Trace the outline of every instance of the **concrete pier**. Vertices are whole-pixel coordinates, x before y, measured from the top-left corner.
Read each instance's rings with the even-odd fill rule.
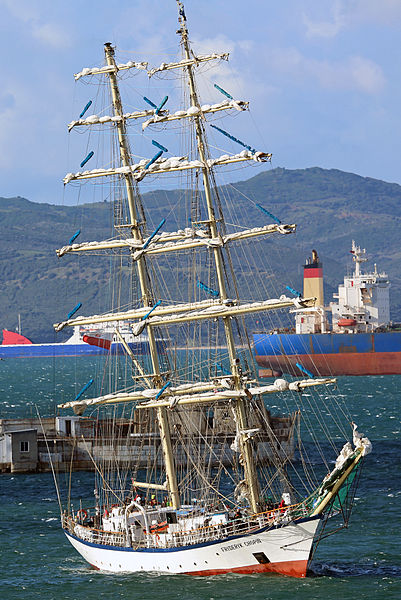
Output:
[[[146,415],[142,410],[139,420],[113,419],[98,419],[74,416],[16,419],[0,419],[0,472],[20,473],[49,471],[52,463],[56,471],[81,470],[93,470],[95,462],[111,467],[116,466],[128,468],[139,464],[140,468],[162,465],[162,455],[159,435],[154,426],[156,421],[151,413]],[[219,414],[220,408],[211,416],[202,411],[192,415],[193,419],[182,421],[179,409],[171,412],[172,440],[177,466],[188,464],[188,447],[193,447],[193,460],[198,461],[200,453],[209,452],[211,462],[217,462],[217,458],[226,465],[232,464],[234,452],[231,447],[234,439],[231,412]],[[293,456],[293,433],[298,414],[286,417],[270,416],[267,410],[263,425],[255,420],[251,425],[261,428],[256,441],[258,463],[268,463],[278,456]]]

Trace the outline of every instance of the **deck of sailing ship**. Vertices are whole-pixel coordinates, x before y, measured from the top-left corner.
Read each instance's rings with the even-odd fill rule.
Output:
[[[67,173],[64,183],[111,180],[115,186],[117,199],[114,208],[116,237],[110,240],[78,243],[72,238],[69,244],[57,251],[59,255],[100,253],[127,258],[133,269],[133,299],[128,309],[117,306],[109,313],[68,319],[55,325],[56,331],[66,327],[104,322],[131,322],[135,336],[146,330],[151,354],[148,361],[125,348],[130,370],[127,386],[90,399],[83,397],[59,406],[81,414],[86,410],[131,410],[133,415],[146,414],[150,430],[157,424],[159,444],[145,471],[128,462],[125,469],[96,464],[95,503],[73,508],[70,499],[61,517],[64,531],[75,548],[96,568],[112,571],[150,571],[194,574],[272,572],[305,577],[319,525],[325,525],[329,516],[340,514],[347,522],[362,457],[370,450],[370,442],[354,429],[354,447],[348,441],[329,458],[324,457],[316,426],[331,434],[330,428],[320,422],[327,407],[323,401],[312,412],[310,399],[322,385],[334,406],[339,398],[326,387],[334,385],[336,380],[308,378],[288,382],[281,379],[263,386],[254,377],[252,353],[245,327],[253,319],[287,307],[312,307],[315,298],[287,297],[242,301],[233,268],[233,253],[268,237],[294,234],[296,225],[282,223],[261,206],[262,214],[275,222],[246,228],[246,223],[232,228],[225,223],[215,172],[219,166],[269,162],[271,153],[258,151],[208,121],[225,113],[247,111],[247,101],[238,100],[216,83],[214,87],[225,99],[212,105],[200,103],[196,74],[206,64],[229,59],[227,54],[196,55],[191,49],[183,3],[177,0],[182,59],[151,69],[143,62],[116,63],[113,46],[105,44],[105,66],[83,69],[75,79],[96,78],[109,83],[113,113],[85,116],[85,108],[79,119],[71,122],[68,129],[107,128],[116,134],[117,161],[115,166]],[[258,454],[258,443],[266,432],[254,425],[254,415],[263,415],[264,403],[282,397],[284,405],[307,410],[306,424],[327,468],[320,480],[308,468],[307,446],[298,440],[300,460],[296,463],[282,449],[272,430],[270,444],[272,459],[267,466]],[[147,177],[166,174],[186,176],[190,192],[185,226],[170,233],[163,232],[166,218],[149,234],[138,184]],[[168,111],[167,96],[156,102],[143,97],[151,108],[124,113],[119,86],[120,76],[137,70],[147,72],[150,78],[177,73],[185,82],[186,110]],[[133,161],[129,140],[129,125],[142,119],[142,131],[172,126],[190,130],[185,155],[165,158],[166,146],[152,139],[159,152],[152,158]],[[155,340],[161,327],[164,340],[172,327],[190,344],[206,338],[209,348],[206,364],[198,363],[193,354],[187,353],[184,369],[160,353]],[[229,420],[233,428],[233,463],[229,468],[217,453],[224,445],[215,432],[217,417]],[[244,150],[212,158],[208,141],[209,126]],[[156,261],[174,260],[171,270],[187,266],[186,282],[166,285]],[[264,286],[254,281],[248,292],[265,292]],[[207,424],[207,431],[195,425],[201,413]],[[176,460],[179,450],[187,458],[184,466]],[[93,157],[93,151],[81,162],[81,168]],[[190,294],[185,302],[182,298],[183,292]]]

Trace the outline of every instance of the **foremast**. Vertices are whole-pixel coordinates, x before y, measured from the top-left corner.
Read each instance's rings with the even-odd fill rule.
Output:
[[[199,159],[203,165],[201,169],[211,238],[215,239],[219,236],[213,203],[209,172],[206,135],[201,120],[201,108],[196,89],[194,71],[186,21],[183,3],[177,0],[179,15],[180,28],[177,33],[181,36],[181,43],[185,58],[188,63],[185,67],[188,77],[191,105],[199,109],[199,113],[193,116]],[[253,512],[258,512],[260,507],[260,491],[252,447],[252,439],[242,433],[248,429],[247,413],[244,399],[240,398],[235,401],[235,411],[237,428],[239,435],[241,453],[243,458],[244,476],[248,489],[250,506]],[[243,388],[239,367],[239,362],[236,352],[232,326],[230,317],[222,317],[229,356],[234,390],[239,390]],[[224,275],[222,251],[220,247],[214,247],[212,251],[216,270],[220,297],[223,303],[228,298]]]
[[[105,43],[105,54],[107,65],[114,68],[107,74],[110,84],[114,113],[119,119],[116,123],[117,127],[120,157],[123,167],[130,167],[130,151],[118,82],[117,77],[117,67],[114,56],[114,49],[110,43]],[[165,461],[167,480],[167,486],[173,508],[177,509],[180,505],[180,501],[168,420],[165,407],[158,407],[157,414],[163,452]],[[130,219],[130,227],[133,238],[143,244],[143,238],[138,219],[135,201],[135,190],[137,185],[130,170],[124,176]],[[139,257],[136,261],[143,305],[150,307],[153,301],[148,283],[148,277],[144,257]],[[147,328],[154,383],[161,386],[163,382],[160,373],[160,367],[154,329],[149,324]]]

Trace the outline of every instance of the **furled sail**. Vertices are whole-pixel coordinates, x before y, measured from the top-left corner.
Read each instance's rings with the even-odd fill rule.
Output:
[[[307,307],[314,304],[316,298],[290,298],[283,295],[278,299],[274,299],[238,305],[236,301],[227,299],[223,302],[216,300],[210,300],[179,305],[163,306],[159,307],[152,312],[152,316],[146,320],[150,325],[170,324],[193,321],[210,320],[223,317],[230,317],[296,306],[297,307],[303,306]],[[143,319],[149,311],[149,307],[124,312],[96,315],[89,317],[80,317],[54,324],[55,331],[60,331],[67,326],[91,324],[113,321],[122,321],[138,319]]]
[[[119,393],[83,400],[72,401],[57,406],[63,409],[72,408],[81,415],[87,407],[99,405],[115,404],[131,402],[135,404],[136,409],[166,407],[173,408],[178,405],[195,404],[211,404],[217,402],[226,402],[231,399],[240,398],[247,398],[251,396],[291,391],[299,392],[305,389],[317,386],[336,384],[336,379],[330,378],[300,380],[292,382],[288,382],[284,380],[278,380],[270,385],[252,387],[250,386],[243,390],[234,390],[220,389],[217,381],[194,385],[189,384],[182,386],[168,388],[161,400],[155,400],[161,389],[146,389],[139,392]]]
[[[188,160],[186,156],[166,158],[159,158],[148,167],[146,165],[150,163],[150,159],[143,159],[138,163],[127,166],[105,169],[95,169],[87,171],[66,174],[63,181],[65,185],[74,180],[90,179],[115,175],[124,175],[132,173],[135,179],[139,181],[143,179],[145,175],[150,173],[153,175],[191,169],[195,169],[233,164],[239,162],[253,160],[257,162],[265,162],[271,159],[271,154],[259,151],[253,153],[248,150],[243,150],[242,152],[232,155],[223,155],[218,158],[213,159],[209,159],[205,162],[198,160]]]
[[[149,254],[153,254],[179,250],[185,250],[202,247],[209,247],[222,246],[228,242],[241,240],[273,233],[287,234],[295,232],[296,228],[295,224],[290,225],[282,224],[272,224],[245,230],[225,235],[218,238],[210,238],[204,230],[196,230],[189,228],[181,232],[167,233],[163,233],[155,237],[152,244],[144,251]],[[79,252],[105,250],[113,250],[121,248],[131,248],[137,250],[143,250],[143,247],[147,240],[141,241],[131,238],[125,238],[116,240],[107,240],[100,242],[87,242],[68,245],[56,251],[58,256],[60,257],[69,252]]]

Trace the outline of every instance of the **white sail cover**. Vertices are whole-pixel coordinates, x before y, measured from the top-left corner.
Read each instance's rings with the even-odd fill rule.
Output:
[[[296,228],[295,224],[290,225],[286,224],[271,224],[260,227],[257,227],[229,234],[216,238],[210,238],[204,230],[189,228],[175,232],[166,232],[154,237],[152,241],[144,251],[143,247],[147,240],[140,241],[133,238],[129,238],[113,240],[86,242],[68,245],[56,250],[57,255],[60,257],[69,252],[76,252],[106,250],[113,250],[121,248],[128,248],[135,249],[138,255],[147,254],[155,254],[159,253],[204,247],[212,247],[223,246],[228,242],[251,238],[273,233],[287,234],[295,232]],[[137,258],[134,252],[134,259]]]
[[[206,62],[212,60],[228,60],[229,56],[229,53],[212,53],[214,54],[202,55],[197,56],[192,59],[182,59],[181,61],[168,63],[162,63],[157,67],[147,71],[150,77],[157,73],[172,69],[183,68],[189,65],[196,66],[200,63]]]
[[[253,153],[248,150],[244,150],[238,154],[230,155],[226,154],[214,159],[207,160],[206,164],[199,160],[189,161],[186,156],[166,158],[159,158],[147,168],[145,168],[151,159],[143,159],[139,162],[129,166],[106,169],[96,169],[73,173],[69,173],[63,178],[64,185],[74,180],[88,179],[116,175],[123,175],[131,172],[138,181],[142,180],[148,173],[152,175],[190,169],[210,167],[250,160],[258,162],[265,162],[271,159],[272,154],[259,151]]]
[[[78,73],[74,75],[75,80],[79,80],[82,76],[96,75],[100,74],[100,75],[118,71],[125,70],[133,68],[143,70],[147,70],[148,62],[139,62],[129,61],[126,63],[120,63],[115,67],[112,65],[108,65],[101,67],[94,67],[90,68],[86,67],[84,68]]]
[[[154,109],[147,110],[137,111],[122,114],[124,116],[114,115],[98,115],[94,114],[82,119],[75,120],[70,122],[68,125],[69,132],[73,127],[80,126],[95,125],[109,123],[116,123],[121,122],[125,120],[132,119],[145,118],[150,116],[154,114]],[[161,111],[162,116],[166,111]]]
[[[248,107],[249,103],[241,100],[227,100],[212,105],[208,104],[203,105],[199,108],[195,106],[191,106],[186,110],[178,110],[173,113],[163,109],[156,115],[156,109],[140,110],[125,113],[121,116],[109,115],[98,115],[94,114],[82,119],[71,121],[68,125],[69,130],[77,126],[101,125],[107,123],[117,123],[126,120],[151,117],[143,123],[142,128],[144,129],[149,125],[153,123],[159,123],[176,120],[183,118],[187,118],[202,114],[212,113],[224,110],[234,109],[238,111],[245,111]]]
[[[157,388],[150,388],[133,392],[119,392],[94,398],[72,401],[58,405],[59,408],[76,408],[83,409],[87,407],[103,404],[113,404],[129,402],[135,402],[138,408],[152,408],[166,406],[173,408],[179,404],[197,404],[219,402],[237,398],[248,398],[252,396],[290,391],[301,391],[306,388],[337,383],[335,378],[317,378],[288,382],[283,379],[278,379],[272,384],[262,386],[258,385],[239,390],[229,389],[221,389],[222,383],[217,381],[203,382],[196,384],[186,384],[175,387],[166,388],[160,399],[155,399],[161,390]]]
[[[191,303],[171,305],[156,308],[152,311],[152,315],[144,321],[144,325],[168,325],[177,323],[238,316],[290,307],[295,305],[296,307],[313,305],[317,298],[290,298],[283,295],[278,299],[270,299],[262,301],[238,305],[236,300],[213,301],[209,300]],[[149,311],[149,306],[144,308],[118,313],[112,313],[68,320],[54,324],[54,330],[60,331],[67,326],[90,324],[102,322],[127,320],[142,319]]]
[[[171,114],[160,114],[156,115],[156,113],[149,119],[142,124],[142,128],[143,130],[150,125],[170,121],[197,116],[198,115],[217,112],[223,110],[234,109],[238,111],[245,111],[248,107],[249,103],[241,100],[227,100],[212,105],[206,104],[199,107],[195,106],[191,106],[186,110],[179,110]]]

